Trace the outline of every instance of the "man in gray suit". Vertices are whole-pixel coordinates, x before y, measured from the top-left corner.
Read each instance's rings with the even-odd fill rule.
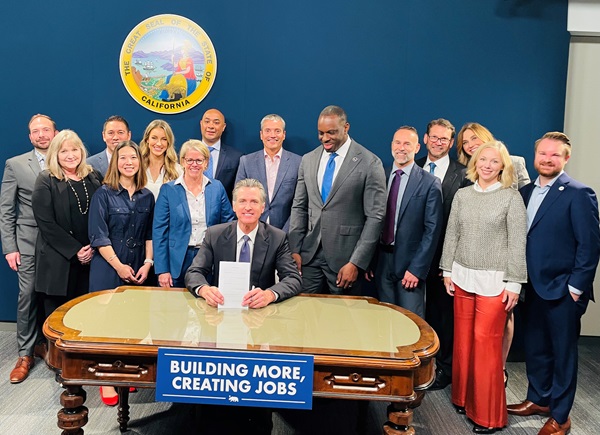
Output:
[[[348,133],[350,125],[344,110],[337,106],[328,106],[321,112],[318,122],[318,136],[322,145],[305,155],[301,162],[291,216],[289,238],[293,256],[303,276],[303,291],[307,293],[360,294],[359,270],[367,270],[379,239],[385,214],[386,196],[386,180],[381,160],[375,155],[349,137]]]
[[[24,154],[6,160],[0,197],[0,228],[3,252],[10,268],[18,273],[19,289],[17,308],[17,341],[19,358],[15,367],[10,374],[10,383],[19,383],[26,379],[34,362],[34,353],[45,359],[45,347],[38,320],[37,300],[34,286],[35,244],[38,232],[37,225],[33,215],[31,199],[36,178],[44,166],[45,155],[50,144],[57,132],[55,122],[47,115],[37,114],[32,117],[29,123],[29,137],[34,149]]]
[[[114,115],[106,120],[103,127],[102,135],[103,139],[106,144],[106,149],[88,158],[86,162],[103,175],[104,178],[113,152],[117,145],[120,143],[131,139],[131,133],[128,122],[122,116]]]
[[[261,122],[260,137],[264,146],[263,150],[241,157],[236,178],[236,182],[246,178],[251,178],[259,180],[267,192],[267,196],[265,210],[261,216],[261,220],[285,231],[289,232],[289,221],[297,180],[301,157],[282,148],[286,136],[285,121],[278,114],[265,115]]]

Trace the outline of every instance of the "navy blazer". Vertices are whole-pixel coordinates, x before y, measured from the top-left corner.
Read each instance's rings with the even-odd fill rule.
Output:
[[[243,154],[234,148],[221,143],[216,171],[215,172],[215,178],[221,182],[225,190],[230,201],[231,201],[233,189],[235,184],[235,180],[238,169],[240,159]]]
[[[439,179],[415,164],[412,169],[401,201],[396,228],[394,244],[394,274],[398,280],[403,279],[406,269],[419,278],[419,285],[425,282],[436,249],[443,225],[442,187]]]
[[[261,150],[254,153],[241,157],[236,179],[236,183],[241,180],[247,178],[254,178],[261,182],[267,194],[265,209],[261,217],[262,221],[266,222],[268,217],[271,225],[288,232],[290,214],[298,177],[298,170],[303,157],[283,149],[271,201],[269,199],[264,150]]]
[[[192,229],[190,212],[184,187],[171,181],[162,185],[154,210],[153,235],[154,267],[156,275],[168,272],[175,278],[181,275],[185,256]],[[205,188],[205,218],[208,227],[233,220],[234,216],[232,208],[223,186],[218,180],[210,180]]]
[[[526,254],[529,280],[537,294],[544,300],[556,300],[569,293],[568,285],[584,292],[593,299],[592,286],[600,255],[600,233],[598,203],[596,195],[593,190],[563,173],[553,184],[540,206],[528,231]],[[520,190],[527,207],[535,185],[531,183]]]

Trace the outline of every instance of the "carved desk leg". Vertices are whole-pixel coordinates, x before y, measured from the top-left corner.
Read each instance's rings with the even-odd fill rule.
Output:
[[[397,435],[401,434],[410,435],[415,435],[415,429],[411,426],[413,415],[413,409],[420,405],[425,395],[424,391],[416,391],[413,400],[396,402],[389,405],[387,409],[388,413],[388,420],[384,425],[384,435]]]
[[[129,419],[129,406],[128,402],[129,394],[129,387],[118,387],[117,389],[119,397],[118,412],[118,418],[119,428],[122,433],[128,430],[127,427]]]
[[[83,405],[86,399],[86,392],[79,386],[67,386],[65,391],[60,395],[60,402],[63,407],[58,413],[58,427],[63,430],[62,435],[83,435],[84,432],[83,427],[88,421],[88,408]]]

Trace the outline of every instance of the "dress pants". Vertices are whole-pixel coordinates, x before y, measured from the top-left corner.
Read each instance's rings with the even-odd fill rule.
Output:
[[[17,343],[19,356],[32,356],[35,345],[43,339],[41,328],[41,322],[39,318],[40,312],[38,309],[38,297],[35,291],[35,256],[31,255],[21,255],[21,264],[18,269],[18,275],[19,291],[17,305]]]
[[[528,287],[525,301],[525,338],[526,370],[529,382],[527,399],[541,406],[549,406],[553,417],[558,423],[562,424],[566,422],[574,401],[577,382],[578,358],[578,340],[580,332],[580,320],[586,309],[589,301],[587,294],[583,294],[576,303],[569,294],[557,300],[543,300],[532,287]]]
[[[188,269],[191,265],[199,249],[193,246],[188,246],[184,259],[181,272],[179,277],[172,276],[173,283],[173,287],[178,288],[185,288],[185,276]],[[212,282],[209,279],[208,282]]]
[[[436,367],[442,370],[446,375],[451,376],[452,372],[453,339],[454,335],[454,298],[448,294],[443,283],[443,277],[438,273],[440,269],[436,268],[429,272],[426,282],[425,321],[435,330],[439,338],[440,344],[440,349],[436,357]]]
[[[420,282],[419,286],[412,290],[406,290],[402,285],[402,277],[396,277],[394,273],[394,256],[392,252],[386,252],[380,249],[375,277],[377,285],[378,297],[380,301],[393,304],[409,310],[422,318],[425,316],[425,282]]]
[[[302,293],[349,295],[361,295],[362,276],[360,269],[357,281],[348,289],[339,288],[336,284],[337,276],[339,271],[335,271],[330,268],[326,260],[325,255],[320,245],[311,261],[305,265],[302,265]]]
[[[452,380],[452,401],[455,405],[465,407],[467,415],[472,421],[481,426],[499,428],[506,426],[508,419],[503,375],[502,352],[502,342],[506,316],[505,306],[502,302],[502,295],[488,297],[466,292],[454,283],[455,293],[454,299],[455,323],[454,350]]]

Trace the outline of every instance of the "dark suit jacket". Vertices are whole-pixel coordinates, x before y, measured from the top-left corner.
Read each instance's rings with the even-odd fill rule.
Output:
[[[553,184],[540,206],[529,229],[527,239],[527,264],[529,280],[537,293],[543,300],[558,300],[569,292],[568,285],[584,292],[586,297],[592,297],[592,286],[600,255],[600,236],[598,202],[593,190],[563,173]],[[534,183],[530,183],[520,190],[527,207],[534,188]]]
[[[69,202],[69,188],[67,182],[53,177],[45,169],[37,178],[32,197],[34,215],[39,229],[36,245],[36,291],[52,295],[66,295],[71,264],[71,260],[83,246],[71,233],[71,216]],[[101,175],[94,171],[85,180],[91,185],[88,189],[90,200],[94,193],[101,185]]]
[[[220,181],[223,185],[230,201],[231,201],[233,189],[235,184],[235,180],[238,169],[240,158],[243,154],[234,148],[221,143],[221,145],[217,167],[215,173],[215,178]]]
[[[394,274],[400,281],[407,270],[419,278],[421,286],[427,276],[437,246],[443,223],[442,198],[442,191],[441,184],[438,178],[427,172],[415,164],[412,169],[401,201],[395,235],[394,248]]]
[[[267,192],[265,210],[260,219],[265,222],[269,217],[269,223],[274,226],[288,232],[290,214],[298,177],[298,170],[302,159],[299,155],[283,150],[278,170],[271,201]],[[264,150],[261,150],[254,153],[241,157],[236,179],[236,183],[241,180],[247,178],[254,178],[261,182],[265,190],[268,191]]]
[[[320,146],[303,156],[299,172],[297,185],[291,213],[289,237],[292,252],[301,254],[303,264],[309,263],[321,245],[330,268],[336,272],[349,262],[364,270],[368,268],[379,240],[385,215],[386,197],[386,183],[384,170],[380,158],[353,140],[347,154],[334,181],[328,197],[324,205],[318,184],[317,175],[323,147]]]
[[[300,293],[302,284],[301,278],[291,254],[286,235],[283,231],[259,221],[259,226],[252,254],[250,285],[265,290],[270,289],[279,295],[278,302]],[[206,277],[213,272],[214,285],[218,287],[220,261],[236,261],[237,247],[237,221],[208,227],[204,240],[185,277],[185,285],[194,296],[198,297],[194,290],[200,286],[208,285]],[[275,271],[281,280],[275,284]]]
[[[89,164],[104,177],[107,171],[109,163],[106,153],[106,148],[99,153],[89,157],[87,160],[87,164]]]

